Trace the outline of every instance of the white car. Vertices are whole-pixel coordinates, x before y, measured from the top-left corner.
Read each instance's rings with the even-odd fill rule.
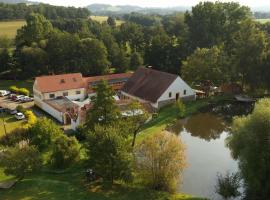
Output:
[[[10,94],[10,91],[4,90],[0,90],[0,95],[1,97],[6,96]]]
[[[16,112],[15,117],[17,120],[21,120],[25,119],[25,117],[23,113],[17,113]]]
[[[17,97],[16,95],[15,101],[19,101],[23,99],[24,98],[26,97],[23,95],[18,95]]]

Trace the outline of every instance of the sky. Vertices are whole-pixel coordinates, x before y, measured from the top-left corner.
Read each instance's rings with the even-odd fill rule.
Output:
[[[105,4],[116,5],[135,5],[143,7],[165,7],[186,6],[192,6],[196,4],[202,0],[36,0],[38,1],[55,5],[69,6],[82,7],[95,3]],[[244,5],[246,5],[252,7],[257,7],[270,6],[270,0],[235,0],[238,2]],[[234,0],[232,0],[221,0],[224,2],[230,2]],[[207,0],[210,1],[217,1],[215,0]]]

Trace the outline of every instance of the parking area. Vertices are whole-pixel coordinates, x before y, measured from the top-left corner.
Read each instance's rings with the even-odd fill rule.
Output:
[[[20,105],[24,107],[26,109],[30,109],[34,106],[34,102],[33,101],[29,102],[26,102],[24,103],[12,101],[12,100],[7,97],[9,96],[4,96],[6,97],[0,97],[0,107],[11,109],[11,110],[16,109],[17,106]]]

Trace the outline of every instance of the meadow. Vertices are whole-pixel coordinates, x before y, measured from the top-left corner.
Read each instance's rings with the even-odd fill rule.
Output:
[[[263,24],[269,22],[270,22],[270,19],[256,19],[256,21],[262,23]]]
[[[100,23],[106,22],[108,18],[108,16],[90,16],[91,19]],[[116,20],[116,25],[119,26],[123,23],[125,22],[121,20]]]
[[[0,37],[3,36],[5,36],[11,39],[15,38],[16,34],[17,34],[17,30],[22,27],[22,26],[26,24],[26,22],[22,20],[20,21],[8,21],[0,22]]]

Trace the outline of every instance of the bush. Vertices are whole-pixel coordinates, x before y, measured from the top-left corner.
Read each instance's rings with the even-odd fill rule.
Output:
[[[19,88],[18,91],[20,94],[27,96],[31,95],[30,94],[29,90],[25,88]]]
[[[137,146],[135,150],[136,164],[137,172],[144,182],[152,188],[158,190],[162,190],[172,192],[174,192],[181,178],[181,173],[186,166],[185,159],[185,149],[184,145],[179,138],[175,135],[171,133],[167,132],[162,132],[147,137]]]
[[[11,86],[10,85],[9,90],[14,93],[18,93],[19,92],[19,88],[16,87],[18,86]]]
[[[22,128],[19,128],[15,129],[11,132],[6,135],[4,135],[4,136],[0,138],[0,144],[6,146],[14,146],[21,141],[26,140],[28,140],[28,134],[26,129]]]
[[[75,137],[69,137],[65,135],[60,135],[62,136],[57,137],[53,145],[53,151],[51,157],[51,162],[52,166],[59,169],[60,168],[66,168],[70,166],[79,159],[80,147],[78,142]]]
[[[181,100],[177,100],[176,102],[176,106],[178,111],[178,116],[179,118],[183,118],[185,115],[186,109],[184,104]]]
[[[238,197],[240,194],[241,193],[237,190],[240,188],[240,177],[237,173],[233,174],[235,173],[229,174],[231,173],[226,173],[225,177],[224,175],[223,177],[222,174],[218,174],[217,177],[218,178],[217,181],[216,192],[220,195],[225,199],[234,198]]]
[[[16,108],[17,111],[23,113],[25,113],[26,109],[21,105],[18,105]]]
[[[24,114],[27,120],[27,127],[29,127],[33,125],[37,122],[37,118],[33,112],[29,110],[28,110],[24,112]]]
[[[22,179],[26,173],[34,171],[40,168],[40,167],[42,163],[41,157],[39,151],[33,146],[23,145],[25,146],[19,145],[14,146],[16,147],[10,147],[5,150],[0,156],[0,167],[4,169],[4,173],[7,175],[13,175],[17,177],[18,178]]]

